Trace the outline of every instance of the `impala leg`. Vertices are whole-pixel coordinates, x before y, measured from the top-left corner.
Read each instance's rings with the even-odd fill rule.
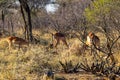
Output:
[[[9,50],[13,49],[12,48],[12,44],[9,40],[8,45],[9,43]]]
[[[62,39],[62,42],[67,46],[65,47],[69,48],[68,43],[67,45],[66,39]]]

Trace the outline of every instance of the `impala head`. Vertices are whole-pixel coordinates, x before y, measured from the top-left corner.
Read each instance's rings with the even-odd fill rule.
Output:
[[[90,38],[94,38],[92,37],[96,35],[92,32],[89,32],[88,35]]]

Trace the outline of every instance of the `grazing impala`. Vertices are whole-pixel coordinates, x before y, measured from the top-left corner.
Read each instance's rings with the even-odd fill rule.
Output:
[[[0,40],[7,41],[9,45],[9,49],[11,49],[12,45],[15,44],[19,46],[19,50],[22,46],[23,45],[28,46],[29,45],[28,41],[27,41],[24,39],[17,37],[13,36],[9,36],[11,37],[4,38]]]
[[[100,47],[100,41],[99,37],[94,34],[95,33],[90,32],[87,37],[87,41],[86,42],[87,46],[92,46],[93,45],[97,47]]]
[[[55,41],[56,39],[56,43],[53,43],[49,46],[57,47],[57,46],[60,42],[61,40],[69,49],[69,47],[66,41],[66,37],[65,34],[58,32],[59,33],[52,34],[52,38],[53,37],[52,39],[54,38]],[[52,40],[52,41],[53,41],[53,40]]]

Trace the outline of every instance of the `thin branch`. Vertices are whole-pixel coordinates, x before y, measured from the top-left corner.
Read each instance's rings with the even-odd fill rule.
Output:
[[[112,48],[116,42],[120,39],[120,37],[119,35],[117,39],[116,37],[116,41],[115,39],[110,47],[111,50]]]

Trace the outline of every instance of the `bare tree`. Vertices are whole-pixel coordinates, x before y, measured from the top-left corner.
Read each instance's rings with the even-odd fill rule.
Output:
[[[24,23],[25,23],[25,33],[26,33],[25,35],[27,35],[27,38],[28,40],[33,41],[33,35],[32,35],[31,11],[26,0],[19,0],[20,3],[21,11],[22,12],[23,18],[24,19]],[[27,17],[27,18],[25,18],[25,13],[24,13],[24,10],[25,10]],[[26,20],[27,19],[27,20]]]
[[[113,53],[114,55],[116,51],[117,50],[115,49],[120,47],[115,45],[118,44],[119,44],[120,35],[119,26],[119,24],[118,26],[120,20],[118,20],[120,19],[116,17],[119,16],[119,8],[120,10],[119,6],[110,6],[112,5],[116,3],[116,2],[109,1],[107,2],[102,3],[98,0],[99,1],[93,1],[92,5],[90,6],[93,8],[89,8],[87,12],[89,14],[93,14],[90,16],[91,15],[86,15],[88,22],[89,26],[92,27],[92,31],[95,30],[93,31],[98,31],[103,33],[105,36],[106,41],[104,41],[103,48],[98,49],[98,48],[95,47],[95,48],[103,53],[105,53],[107,55],[107,59],[109,58],[114,62],[112,63],[116,62]],[[97,2],[103,4],[101,5],[96,5]],[[106,11],[106,9],[109,9],[109,11]],[[119,3],[118,1],[117,3]],[[98,9],[99,7],[99,11]]]

